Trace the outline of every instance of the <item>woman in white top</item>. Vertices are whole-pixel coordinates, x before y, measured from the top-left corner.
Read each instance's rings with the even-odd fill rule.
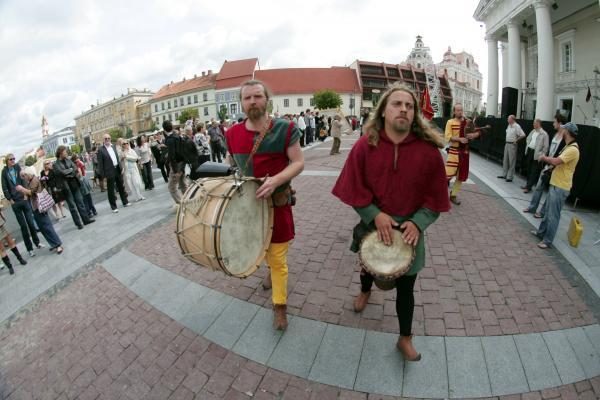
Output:
[[[130,189],[130,195],[133,197],[135,201],[145,200],[142,194],[142,183],[138,167],[139,156],[137,154],[131,147],[128,141],[124,141],[123,146],[123,154],[125,161],[124,176],[128,186]]]
[[[151,151],[149,144],[148,144],[146,136],[142,135],[137,138],[137,145],[138,153],[140,157],[140,161],[142,169],[142,175],[144,182],[145,190],[154,190],[154,184],[152,174]]]

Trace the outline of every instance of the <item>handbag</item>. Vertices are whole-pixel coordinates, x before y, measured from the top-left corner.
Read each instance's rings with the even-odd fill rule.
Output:
[[[55,204],[55,203],[52,197],[47,191],[45,188],[42,191],[37,194],[38,204],[38,210],[40,213],[44,213],[51,209]]]

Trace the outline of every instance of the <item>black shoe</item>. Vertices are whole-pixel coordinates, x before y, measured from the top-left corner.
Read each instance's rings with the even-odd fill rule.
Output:
[[[76,227],[80,230],[82,230],[84,228],[83,225],[79,225]]]
[[[86,221],[82,224],[86,225],[90,224],[96,221],[94,220],[96,219],[90,219]]]
[[[497,178],[502,179],[506,179],[506,176],[499,175],[501,176],[497,176]]]
[[[511,182],[514,180],[510,179],[506,179],[506,182]]]

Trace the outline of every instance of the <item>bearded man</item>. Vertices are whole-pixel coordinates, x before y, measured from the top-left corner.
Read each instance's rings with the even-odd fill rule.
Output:
[[[244,176],[262,177],[262,184],[256,194],[257,198],[273,197],[274,207],[274,226],[271,241],[265,257],[270,271],[262,285],[266,288],[272,287],[272,298],[274,314],[274,327],[279,330],[285,330],[287,326],[286,306],[287,302],[287,284],[288,276],[287,255],[290,241],[294,238],[294,224],[292,211],[291,180],[302,172],[304,165],[303,155],[299,141],[301,133],[294,123],[285,119],[271,119],[266,112],[270,94],[263,81],[252,80],[242,83],[240,94],[243,110],[248,118],[232,127],[226,131],[226,140],[230,155],[230,164],[239,166]]]
[[[424,267],[425,257],[424,233],[427,227],[435,221],[441,212],[449,211],[450,206],[448,197],[444,164],[439,149],[443,146],[442,139],[422,116],[416,95],[408,86],[395,84],[383,95],[371,117],[365,126],[365,133],[353,147],[332,192],[344,203],[353,207],[362,220],[354,229],[351,250],[357,252],[363,238],[372,231],[376,230],[380,241],[389,246],[393,244],[393,229],[401,229],[404,243],[415,247],[415,258],[408,272],[395,280],[396,292],[396,308],[400,331],[397,347],[407,361],[419,361],[421,357],[412,344],[412,322],[414,310],[414,299],[413,290],[418,272]],[[361,290],[354,303],[355,312],[360,312],[366,307],[374,279],[363,267],[360,273]]]

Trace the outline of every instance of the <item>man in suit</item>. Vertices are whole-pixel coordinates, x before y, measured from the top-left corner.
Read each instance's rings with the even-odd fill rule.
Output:
[[[111,142],[111,137],[107,133],[103,138],[103,145],[99,147],[97,156],[98,162],[98,171],[100,175],[100,179],[106,178],[107,184],[108,199],[113,213],[118,213],[117,203],[116,205],[115,183],[124,207],[130,206],[129,205],[123,182],[122,172],[118,158],[117,150]]]

